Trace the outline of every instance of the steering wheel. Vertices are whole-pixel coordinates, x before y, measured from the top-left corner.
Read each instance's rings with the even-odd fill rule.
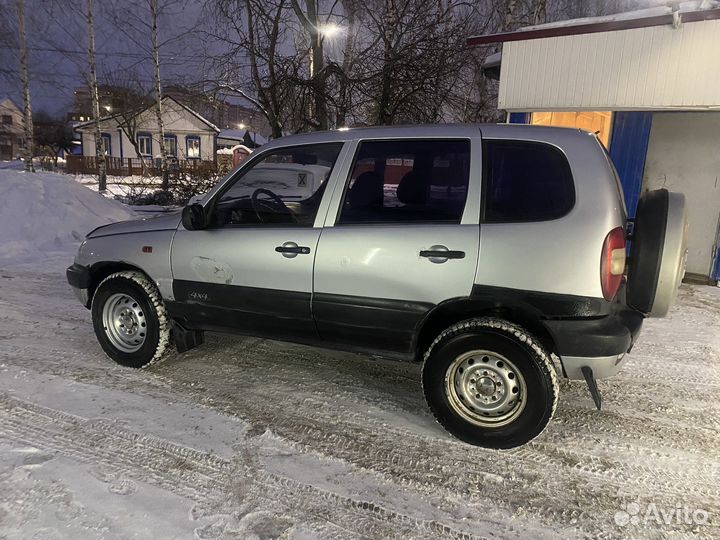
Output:
[[[270,190],[263,188],[259,188],[254,191],[251,197],[251,201],[252,207],[261,223],[270,222],[266,219],[268,214],[271,216],[289,216],[292,222],[295,222],[295,217],[287,207],[279,196]],[[260,195],[264,195],[269,198],[259,198]]]

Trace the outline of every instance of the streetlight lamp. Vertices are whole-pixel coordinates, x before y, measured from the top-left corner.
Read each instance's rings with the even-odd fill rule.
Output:
[[[331,23],[320,24],[315,27],[318,34],[323,38],[332,38],[338,35],[343,32],[343,28],[335,23],[329,22]],[[310,51],[310,78],[312,79],[314,75],[314,64],[313,57],[314,47],[311,42]]]
[[[327,23],[318,26],[318,32],[324,37],[332,38],[338,34],[342,31],[341,27],[334,23]]]

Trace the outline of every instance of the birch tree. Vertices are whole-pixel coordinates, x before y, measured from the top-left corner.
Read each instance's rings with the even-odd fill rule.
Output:
[[[33,128],[32,107],[29,83],[28,58],[25,24],[25,0],[17,0],[17,6],[18,28],[20,59],[22,88],[24,108],[24,136],[25,140],[24,151],[25,168],[26,172],[35,172],[33,161]]]
[[[89,79],[93,112],[94,133],[96,154],[98,167],[98,190],[103,193],[107,188],[107,171],[106,150],[103,143],[100,127],[100,111],[98,85],[97,79],[96,56],[95,31],[94,20],[94,0],[87,0],[86,9],[86,17],[88,29],[88,50],[89,72]]]
[[[162,88],[160,74],[160,49],[158,39],[158,19],[159,11],[158,0],[150,0],[151,30],[152,53],[154,80],[155,110],[159,135],[159,141],[161,160],[162,182],[162,190],[167,191],[169,188],[169,175],[167,159],[167,150],[165,144],[165,137],[164,124],[162,114]]]
[[[106,75],[103,80],[105,84],[113,88],[113,114],[118,121],[118,126],[134,150],[141,167],[143,176],[147,176],[148,172],[146,160],[146,156],[142,155],[138,138],[138,124],[143,112],[155,107],[155,101],[143,86],[139,74],[132,72],[125,73],[111,73]]]

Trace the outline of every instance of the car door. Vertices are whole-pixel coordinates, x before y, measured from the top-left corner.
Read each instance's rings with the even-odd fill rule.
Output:
[[[182,318],[191,329],[230,330],[253,335],[313,342],[317,335],[310,308],[313,262],[323,219],[327,210],[335,165],[341,161],[342,142],[286,147],[265,152],[244,167],[206,202],[210,225],[205,230],[187,230],[181,224],[174,238],[171,253],[174,300],[171,304],[172,316]]]
[[[357,143],[344,188],[336,190],[319,244],[315,262],[313,312],[322,339],[388,351],[411,352],[414,336],[421,322],[434,306],[449,299],[469,296],[472,290],[479,249],[479,213],[481,164],[479,131],[465,138],[380,140],[364,140]]]

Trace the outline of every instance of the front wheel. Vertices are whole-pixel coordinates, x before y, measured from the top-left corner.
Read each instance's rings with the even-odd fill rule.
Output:
[[[161,298],[154,284],[142,273],[135,271],[125,271],[110,275],[101,282],[93,296],[91,309],[93,324],[98,341],[107,355],[121,365],[137,368],[144,367],[160,359],[166,350],[170,336],[170,324]]]
[[[510,448],[527,443],[542,432],[552,417],[558,400],[558,385],[556,373],[550,357],[537,340],[520,327],[507,321],[493,318],[479,318],[461,322],[442,332],[426,352],[422,375],[425,397],[438,422],[452,435],[470,444],[493,448]]]

